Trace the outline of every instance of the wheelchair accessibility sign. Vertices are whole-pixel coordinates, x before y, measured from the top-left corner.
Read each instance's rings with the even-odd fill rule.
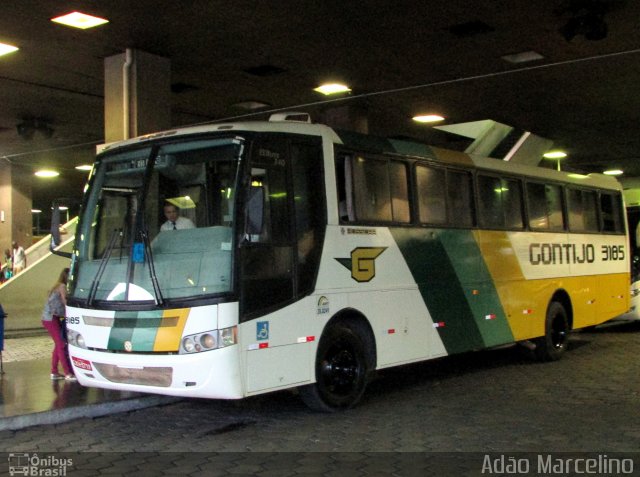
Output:
[[[269,339],[269,323],[270,322],[267,321],[263,322],[257,322],[256,327],[256,339],[259,340],[265,340]]]

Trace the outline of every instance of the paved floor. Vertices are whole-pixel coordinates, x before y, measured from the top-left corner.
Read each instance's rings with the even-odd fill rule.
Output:
[[[80,475],[122,475],[142,472],[146,475],[250,475],[268,476],[307,475],[339,476],[352,475],[505,475],[498,463],[512,459],[531,465],[526,475],[579,475],[580,469],[567,467],[567,458],[594,459],[602,465],[594,475],[640,475],[640,323],[615,324],[572,335],[570,350],[560,362],[532,363],[514,349],[485,351],[384,371],[370,386],[361,405],[344,413],[321,414],[308,411],[293,392],[281,392],[233,402],[190,400],[96,418],[84,418],[51,426],[40,426],[12,431],[0,431],[0,447],[14,454],[49,456],[72,459],[68,469]],[[554,472],[541,472],[535,465],[545,458],[554,459]],[[612,458],[632,466],[631,472],[611,472]]]
[[[5,339],[5,348],[2,354],[3,363],[22,361],[44,359],[49,359],[51,355],[52,341],[48,335],[45,334],[41,336],[10,339]]]
[[[0,377],[0,430],[25,428],[29,426],[65,422],[76,418],[97,416],[117,412],[127,411],[151,405],[176,401],[167,398],[136,393],[119,392],[83,387],[74,382],[54,381],[50,380],[50,369],[52,342],[48,334],[39,336],[5,339],[2,355],[2,368],[4,372]]]

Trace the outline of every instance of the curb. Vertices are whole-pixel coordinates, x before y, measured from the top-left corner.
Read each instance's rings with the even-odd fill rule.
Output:
[[[93,418],[108,415],[175,403],[183,400],[181,398],[162,396],[149,396],[147,397],[135,398],[124,400],[52,410],[17,416],[5,417],[0,419],[0,431],[9,430],[13,431],[23,429],[32,426],[58,424],[63,423],[82,418]]]

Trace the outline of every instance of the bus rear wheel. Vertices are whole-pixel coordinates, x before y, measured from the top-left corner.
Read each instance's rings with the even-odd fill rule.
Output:
[[[567,349],[569,334],[569,327],[567,314],[563,305],[556,301],[552,301],[549,305],[547,312],[545,323],[545,335],[537,340],[535,352],[538,359],[542,361],[555,361],[560,359]]]
[[[325,412],[333,412],[350,408],[357,404],[361,398],[366,388],[368,371],[368,363],[365,345],[360,336],[350,327],[340,324],[330,327],[323,335],[318,346],[316,358],[315,371],[316,383],[299,388],[300,395],[304,403],[313,410]]]

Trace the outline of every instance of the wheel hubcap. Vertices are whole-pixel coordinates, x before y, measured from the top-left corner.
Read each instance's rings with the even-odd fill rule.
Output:
[[[359,365],[353,353],[350,350],[342,349],[329,356],[321,363],[321,372],[328,390],[335,394],[346,395],[350,393],[353,389],[359,373]]]

